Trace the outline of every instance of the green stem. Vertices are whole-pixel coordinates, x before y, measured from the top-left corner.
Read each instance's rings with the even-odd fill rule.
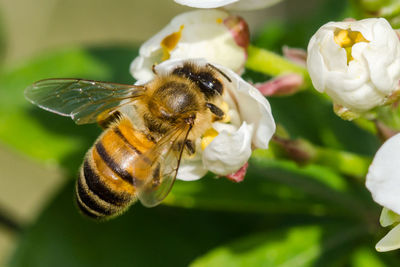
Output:
[[[371,158],[367,157],[345,151],[337,150],[321,147],[315,147],[317,152],[312,162],[321,165],[328,167],[342,174],[358,178],[364,178],[368,172],[368,168],[371,162]]]
[[[345,151],[323,147],[315,145],[308,141],[303,139],[290,139],[274,136],[271,142],[268,150],[257,150],[253,153],[253,157],[275,159],[284,158],[288,158],[298,163],[299,165],[314,164],[330,168],[332,170],[338,173],[360,179],[364,179],[366,175],[371,162],[371,158],[357,154]]]
[[[304,85],[302,86],[302,90],[311,86],[311,81],[307,69],[292,62],[282,56],[281,56],[268,50],[249,45],[248,50],[248,58],[246,64],[246,68],[269,75],[274,76],[278,76],[283,74],[294,73],[302,75],[304,80]]]

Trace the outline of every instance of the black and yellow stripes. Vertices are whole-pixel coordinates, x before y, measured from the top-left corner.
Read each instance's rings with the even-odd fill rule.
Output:
[[[111,217],[124,211],[136,198],[136,188],[141,181],[135,177],[136,167],[136,160],[145,152],[155,145],[149,141],[145,135],[135,130],[128,119],[122,118],[120,122],[112,126],[103,133],[87,154],[81,169],[79,177],[77,181],[77,189],[76,191],[78,206],[84,214],[90,217],[98,219]]]

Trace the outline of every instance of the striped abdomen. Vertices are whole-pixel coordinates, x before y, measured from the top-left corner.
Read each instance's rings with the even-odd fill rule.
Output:
[[[138,175],[143,176],[143,174],[139,174],[135,167],[134,161],[156,144],[148,140],[144,134],[134,129],[133,125],[129,119],[123,117],[119,122],[114,124],[103,133],[88,152],[82,165],[76,187],[77,203],[82,212],[92,218],[105,218],[116,215],[122,212],[131,204],[136,200],[136,185],[142,181],[138,179]]]

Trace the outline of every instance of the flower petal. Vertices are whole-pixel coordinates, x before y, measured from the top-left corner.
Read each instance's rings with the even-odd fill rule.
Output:
[[[372,194],[374,201],[400,215],[400,195],[399,191],[400,187],[400,170],[399,166],[400,158],[400,134],[397,134],[385,142],[376,154],[370,167],[366,179],[366,186]]]
[[[248,10],[246,11],[253,10],[262,9],[273,5],[278,3],[283,0],[243,0],[236,2],[227,6],[226,8],[230,10]]]
[[[398,249],[400,248],[400,224],[395,227],[385,236],[376,244],[376,250],[380,252],[384,252],[393,250]]]
[[[185,181],[192,181],[197,180],[201,178],[207,173],[207,169],[203,167],[202,159],[200,158],[196,160],[191,159],[187,160],[186,159],[181,162],[177,176],[177,179]]]
[[[202,1],[196,0],[174,0],[175,2],[179,4],[197,8],[214,8],[221,7],[238,1],[240,0],[200,0]]]
[[[268,143],[275,131],[275,123],[272,114],[270,105],[266,98],[253,86],[243,80],[242,78],[232,71],[221,66],[217,66],[232,79],[232,83],[231,87],[235,88],[234,90],[230,90],[229,94],[235,104],[242,120],[247,122],[247,124],[252,125],[254,130],[252,139],[252,143],[255,147],[264,149],[268,148]]]
[[[203,1],[195,0],[173,0],[177,3],[188,6],[198,8],[211,8],[224,7],[228,9],[235,10],[253,10],[260,9],[276,4],[282,0],[201,0]]]
[[[381,226],[386,227],[398,222],[400,222],[400,215],[395,213],[392,211],[384,207],[382,210],[380,218],[380,222]]]
[[[203,163],[205,168],[219,175],[227,175],[235,172],[243,166],[247,162],[251,155],[252,150],[251,147],[251,140],[253,128],[244,121],[242,125],[236,132],[229,132],[225,130],[219,133],[219,134],[206,148],[203,152]]]

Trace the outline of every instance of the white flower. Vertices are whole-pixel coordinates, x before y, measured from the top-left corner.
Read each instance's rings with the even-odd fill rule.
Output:
[[[281,1],[282,0],[175,0],[175,2],[184,5],[197,8],[211,8],[224,7],[228,9],[235,10],[250,10],[261,9],[266,7],[271,6]]]
[[[398,87],[400,76],[400,42],[390,25],[384,18],[372,18],[359,21],[330,22],[322,26],[311,39],[308,46],[307,67],[314,86],[319,92],[325,92],[333,99],[334,103],[356,113],[361,113],[386,103],[388,99]]]
[[[275,125],[270,106],[265,97],[255,88],[230,69],[220,65],[214,65],[229,77],[233,81],[227,84],[227,90],[223,95],[223,99],[227,106],[225,111],[230,119],[229,123],[221,122],[214,122],[211,129],[207,130],[201,139],[196,140],[196,153],[194,158],[182,160],[177,178],[183,180],[195,180],[200,178],[205,175],[208,170],[218,175],[227,175],[236,172],[249,160],[253,148],[268,148],[268,144],[275,130]],[[156,72],[160,75],[169,73],[174,69],[182,65],[186,60],[177,59],[179,60],[168,60],[156,66]],[[190,61],[200,66],[207,64],[207,61],[203,59],[191,59]],[[144,83],[148,80],[139,81],[136,84]]]
[[[384,207],[381,217],[381,225],[385,227],[394,224],[395,226],[376,246],[377,251],[386,251],[400,248],[400,216],[396,214],[400,214],[400,170],[399,166],[400,158],[400,134],[397,134],[385,142],[376,154],[369,169],[366,180],[366,186],[372,194],[373,200]]]
[[[219,10],[198,10],[181,14],[177,16],[163,29],[142,45],[139,51],[139,56],[131,63],[130,72],[136,80],[151,79],[152,75],[152,66],[168,59],[203,58],[212,63],[222,65],[238,72],[242,72],[247,56],[247,47],[249,43],[249,33],[247,24],[239,17],[230,15],[226,12]]]

